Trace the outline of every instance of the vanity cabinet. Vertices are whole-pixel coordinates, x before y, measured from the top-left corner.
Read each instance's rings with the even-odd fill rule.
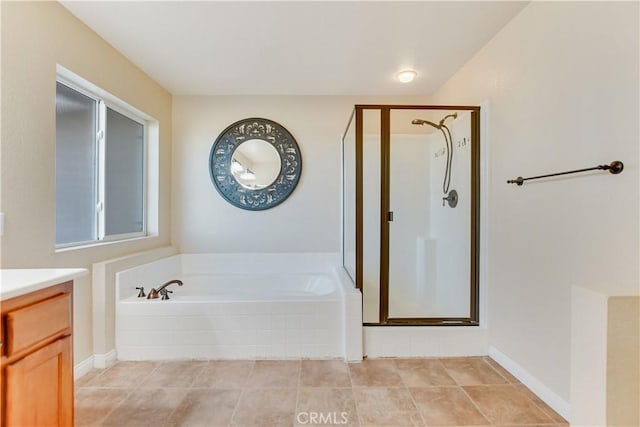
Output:
[[[3,301],[1,307],[0,335],[2,338],[0,380],[1,384],[0,393],[0,416],[2,426],[73,426],[73,399],[72,322],[72,282],[70,281]]]

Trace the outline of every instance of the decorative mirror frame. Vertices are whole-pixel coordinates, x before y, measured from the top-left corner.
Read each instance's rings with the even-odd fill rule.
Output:
[[[215,188],[225,200],[236,207],[247,210],[256,211],[264,210],[277,206],[289,197],[296,187],[300,179],[302,168],[302,160],[299,148],[295,139],[288,130],[274,121],[262,118],[248,118],[236,122],[227,127],[217,138],[211,149],[209,161],[210,176]],[[259,139],[273,145],[280,157],[281,163],[280,173],[272,184],[262,189],[249,189],[242,186],[235,178],[231,172],[231,164],[234,151],[244,142],[253,139]]]

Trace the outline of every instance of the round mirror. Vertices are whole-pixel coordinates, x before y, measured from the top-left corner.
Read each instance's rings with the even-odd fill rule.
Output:
[[[297,186],[301,176],[302,160],[298,145],[294,137],[281,125],[271,120],[260,118],[250,118],[241,120],[230,125],[218,136],[211,149],[209,163],[211,179],[216,189],[223,198],[233,205],[242,209],[255,211],[273,208],[288,198]]]
[[[242,187],[249,189],[261,189],[267,187],[273,183],[280,173],[281,167],[281,159],[275,147],[267,141],[259,139],[250,139],[237,146],[232,155],[230,170],[234,177]]]

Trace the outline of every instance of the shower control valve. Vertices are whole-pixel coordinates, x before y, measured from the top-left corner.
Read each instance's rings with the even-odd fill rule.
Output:
[[[448,193],[447,197],[443,197],[442,199],[443,201],[443,205],[441,206],[445,206],[445,201],[448,202],[449,207],[454,208],[457,206],[458,200],[458,195],[456,190],[452,190]]]

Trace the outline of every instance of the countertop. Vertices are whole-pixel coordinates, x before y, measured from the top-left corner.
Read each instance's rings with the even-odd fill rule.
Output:
[[[60,269],[0,269],[0,301],[2,301],[45,288],[54,285],[68,281],[88,274],[88,270],[83,268],[64,268]]]

